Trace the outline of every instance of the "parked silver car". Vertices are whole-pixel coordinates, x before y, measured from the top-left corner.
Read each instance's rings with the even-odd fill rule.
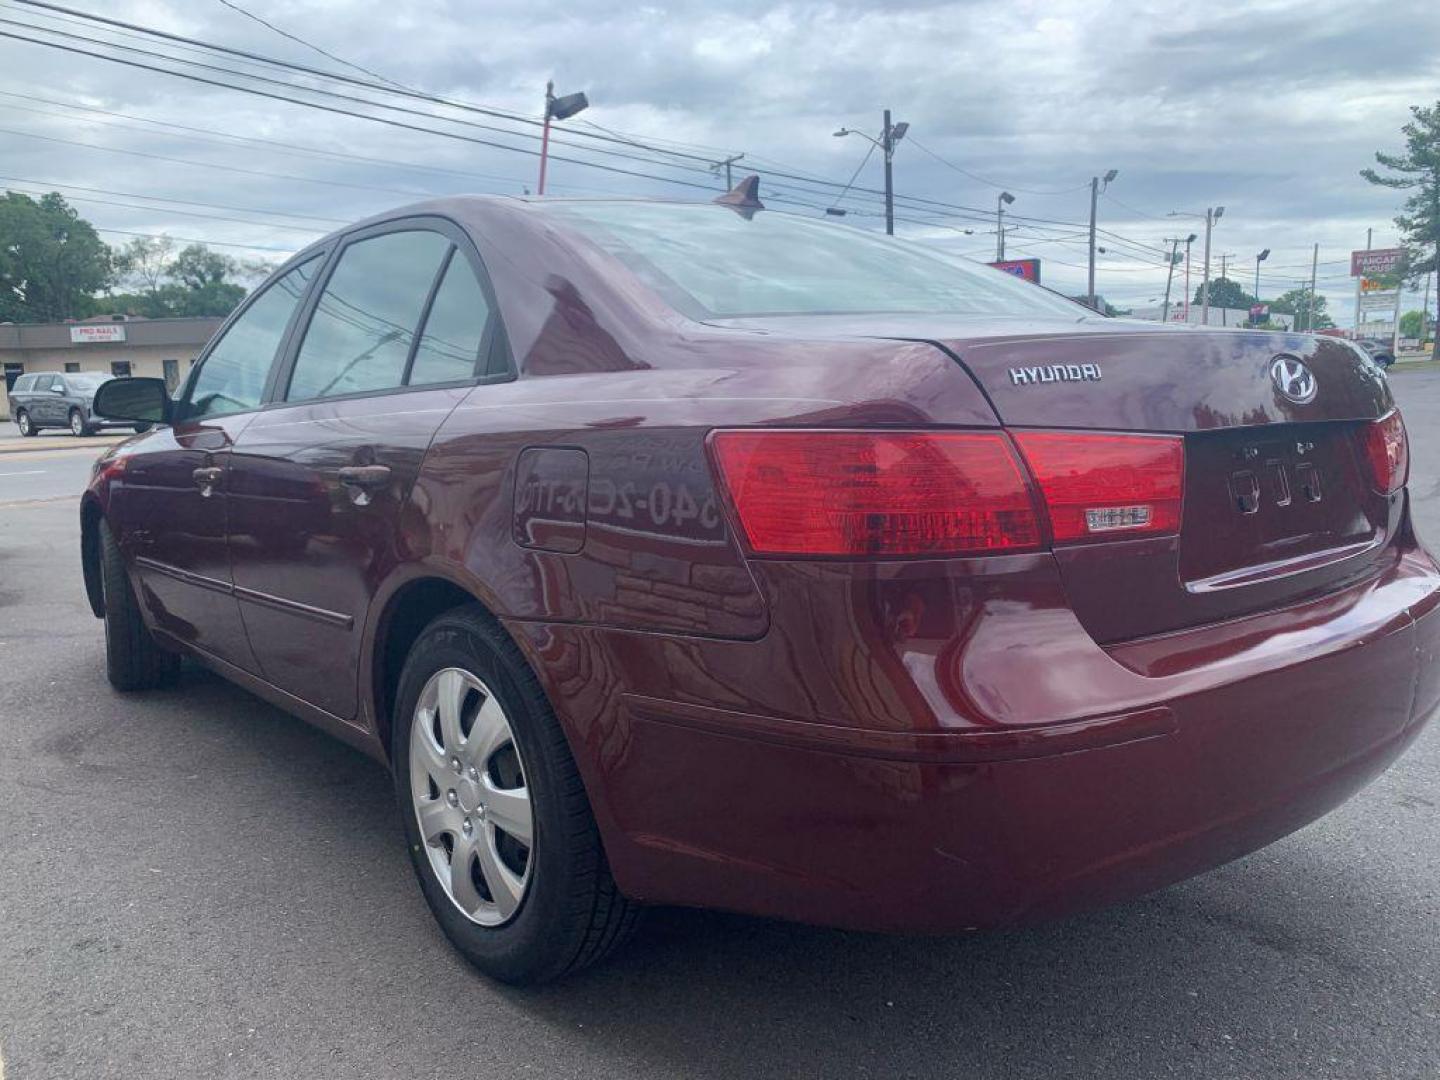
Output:
[[[19,376],[8,395],[10,412],[22,436],[32,436],[45,427],[65,428],[78,437],[90,434],[104,427],[128,426],[132,425],[103,420],[93,415],[92,406],[97,387],[115,377],[106,373],[83,372],[79,373],[33,373]],[[145,431],[148,425],[133,425],[136,431]]]

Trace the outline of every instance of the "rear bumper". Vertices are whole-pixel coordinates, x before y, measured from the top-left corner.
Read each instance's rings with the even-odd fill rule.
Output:
[[[1125,899],[1214,867],[1282,837],[1339,805],[1396,760],[1440,702],[1440,571],[1421,549],[1411,548],[1380,579],[1318,602],[1125,650],[1102,650],[1058,606],[995,604],[946,650],[900,650],[904,662],[861,667],[853,641],[840,695],[856,707],[836,724],[789,707],[786,714],[727,705],[786,694],[744,685],[794,684],[788,702],[820,697],[797,641],[786,640],[783,619],[761,643],[710,643],[572,627],[511,627],[530,647],[577,751],[621,889],[644,900],[712,907],[861,929],[946,932],[1032,921]],[[886,611],[879,582],[858,607]]]

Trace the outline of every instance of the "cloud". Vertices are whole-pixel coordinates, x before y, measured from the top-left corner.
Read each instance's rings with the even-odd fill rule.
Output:
[[[1016,192],[1007,252],[1045,258],[1047,280],[1073,293],[1083,289],[1089,178],[1112,167],[1121,172],[1099,209],[1111,253],[1100,258],[1100,289],[1122,303],[1142,303],[1163,291],[1166,271],[1154,252],[1192,225],[1167,213],[1226,205],[1214,248],[1252,271],[1255,250],[1274,249],[1265,271],[1277,294],[1307,274],[1313,242],[1322,244],[1322,285],[1342,309],[1351,293],[1340,261],[1374,227],[1378,244],[1393,239],[1394,193],[1368,186],[1357,175],[1377,149],[1398,147],[1409,104],[1433,101],[1440,83],[1440,52],[1398,44],[1437,40],[1440,6],[1413,0],[1372,8],[1348,2],[1171,4],[1061,0],[858,3],[594,3],[337,0],[243,0],[249,10],[349,61],[426,91],[536,116],[546,79],[589,94],[592,109],[557,129],[557,155],[702,185],[700,189],[557,161],[550,172],[555,192],[700,196],[719,183],[699,159],[658,167],[645,150],[585,138],[593,123],[710,159],[744,151],[746,165],[844,181],[860,161],[865,143],[831,136],[840,125],[876,133],[884,107],[913,126],[894,163],[899,193],[975,209],[942,219],[902,204],[900,230],[984,259],[993,251],[993,206],[1001,184]],[[429,194],[471,190],[518,193],[534,181],[534,157],[348,118],[0,38],[0,91],[125,114],[129,119],[0,95],[0,128],[0,145],[7,185],[35,190],[64,184],[81,211],[102,227],[291,250],[327,226]],[[105,15],[331,70],[347,70],[218,3],[124,0],[104,6]],[[533,128],[450,110],[448,122],[388,112],[389,118],[534,150]],[[241,208],[233,212],[156,202],[148,209],[81,201],[80,186]],[[10,6],[3,18],[153,50],[156,45]],[[768,174],[765,191],[822,205],[834,195]],[[879,199],[851,193],[852,223],[876,227]],[[857,185],[879,187],[879,163],[872,156]],[[514,129],[506,136],[465,123]]]

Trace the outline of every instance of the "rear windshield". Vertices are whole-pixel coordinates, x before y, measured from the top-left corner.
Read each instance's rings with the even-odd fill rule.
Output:
[[[111,380],[114,376],[104,373],[71,373],[64,376],[69,387],[73,390],[93,390],[103,383]]]
[[[596,201],[550,203],[545,209],[562,217],[625,264],[676,308],[696,318],[877,313],[907,313],[1080,318],[1086,309],[997,270],[950,256],[924,244],[891,238],[840,224],[762,210],[749,219],[725,206]]]

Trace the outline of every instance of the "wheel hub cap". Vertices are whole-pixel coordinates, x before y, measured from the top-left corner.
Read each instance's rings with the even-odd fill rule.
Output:
[[[466,917],[481,925],[492,926],[509,921],[521,903],[532,876],[535,842],[533,812],[524,769],[508,718],[499,701],[475,675],[458,668],[446,668],[432,675],[421,692],[413,719],[410,742],[410,788],[426,858],[450,900]]]

